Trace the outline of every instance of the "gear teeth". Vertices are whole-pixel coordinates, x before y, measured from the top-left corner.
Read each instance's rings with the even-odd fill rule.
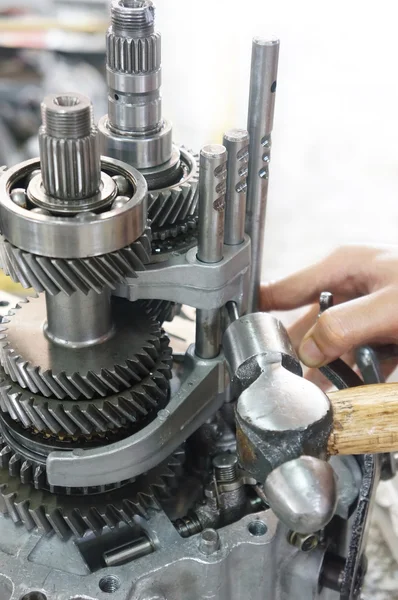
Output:
[[[1,235],[0,240],[0,266],[7,275],[14,281],[21,284],[24,288],[32,288],[39,292],[46,292],[53,296],[62,293],[70,296],[77,291],[87,294],[93,289],[97,294],[107,289],[113,290],[128,277],[137,278],[137,272],[145,270],[145,266],[150,262],[151,252],[151,232],[148,226],[140,239],[129,246],[113,253],[98,257],[82,259],[55,259],[34,255],[16,248]]]
[[[88,401],[59,400],[49,399],[22,389],[0,368],[0,408],[4,413],[8,413],[12,420],[20,422],[26,427],[32,427],[38,431],[48,431],[58,436],[64,433],[74,437],[79,434],[88,435],[120,429],[129,425],[138,426],[157,414],[157,410],[167,403],[169,395],[169,380],[171,379],[172,353],[167,335],[163,334],[160,340],[159,354],[149,373],[147,367],[137,369],[137,377],[145,376],[129,389],[109,396]],[[147,360],[149,355],[144,351],[144,355]]]
[[[198,216],[193,216],[183,221],[173,224],[175,225],[167,226],[163,227],[153,232],[152,238],[154,243],[158,241],[163,242],[177,237],[180,235],[185,235],[190,232],[194,233],[197,229],[198,225]]]
[[[61,539],[66,540],[72,536],[82,537],[89,532],[99,536],[105,527],[115,530],[121,523],[132,524],[137,516],[147,519],[149,510],[159,510],[159,498],[168,496],[168,487],[170,491],[178,485],[176,480],[181,471],[175,468],[177,462],[180,468],[184,459],[184,450],[178,450],[170,458],[147,474],[138,478],[136,482],[106,493],[88,497],[58,496],[45,491],[37,490],[30,486],[22,483],[16,478],[10,476],[6,469],[0,469],[0,512],[8,516],[17,524],[22,523],[28,531],[36,528],[46,534],[53,532]]]
[[[50,398],[77,400],[83,398],[90,400],[97,397],[106,397],[128,388],[146,378],[153,369],[159,354],[161,332],[160,325],[151,315],[147,313],[148,331],[145,335],[141,348],[136,350],[135,355],[121,359],[120,364],[116,364],[109,368],[99,368],[97,372],[92,370],[85,373],[71,372],[59,372],[44,370],[37,366],[32,365],[21,357],[12,347],[7,335],[8,327],[4,321],[0,328],[0,358],[5,373],[22,388],[27,389],[34,394]],[[7,404],[15,404],[14,398],[6,398],[2,401]],[[15,311],[9,311],[8,323],[12,322]],[[139,318],[135,311],[133,318],[136,323]],[[144,316],[145,307],[141,306],[141,316]],[[14,407],[9,410],[14,413],[18,409]],[[34,298],[33,302],[43,300]],[[17,310],[21,308],[18,304]]]
[[[162,324],[166,321],[171,322],[179,312],[181,306],[168,301],[158,300],[146,300],[144,301],[138,301],[137,306],[141,307],[145,310],[147,314],[153,318],[161,324]]]
[[[191,152],[185,150],[182,146],[181,151],[182,162],[187,167],[187,171],[183,177],[182,181],[172,186],[162,189],[149,191],[148,196],[148,216],[151,221],[152,231],[155,232],[160,228],[175,224],[195,215],[198,207],[199,191],[199,157]]]

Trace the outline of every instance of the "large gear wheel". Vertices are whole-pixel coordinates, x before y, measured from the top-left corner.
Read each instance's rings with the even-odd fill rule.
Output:
[[[113,529],[122,523],[133,524],[137,515],[147,519],[149,509],[159,510],[159,502],[168,497],[177,486],[183,470],[185,451],[179,448],[170,458],[147,474],[139,477],[136,481],[118,489],[92,496],[75,497],[55,495],[46,491],[36,490],[31,486],[22,483],[18,478],[10,476],[9,471],[0,469],[0,512],[8,516],[17,524],[23,524],[28,531],[38,528],[40,532],[47,534],[54,532],[62,539],[66,540],[72,535],[79,537],[90,531],[99,536],[105,527]]]
[[[0,358],[4,370],[14,382],[36,394],[51,398],[78,400],[82,398],[90,399],[97,396],[105,397],[128,388],[147,377],[155,365],[159,353],[161,332],[160,324],[150,317],[142,307],[140,311],[125,299],[112,298],[112,312],[114,316],[114,334],[102,343],[95,346],[95,353],[91,347],[69,348],[55,344],[45,335],[46,305],[44,296],[39,296],[19,305],[4,318],[0,331]]]
[[[35,430],[44,432],[48,431],[57,436],[67,435],[71,436],[99,434],[128,427],[131,432],[139,430],[154,418],[159,410],[166,405],[169,397],[169,380],[171,379],[172,353],[167,335],[161,335],[159,355],[150,373],[143,379],[128,389],[105,398],[95,398],[89,401],[57,400],[44,397],[23,389],[0,369],[0,409],[9,415],[14,421],[18,421],[25,427],[31,427]]]
[[[198,206],[199,192],[198,186],[199,178],[199,157],[183,148],[180,148],[183,173],[182,177],[180,181],[171,186],[160,189],[149,191],[148,198],[148,216],[152,223],[152,230],[155,235],[158,230],[166,226],[174,225],[178,222],[182,222],[196,214]]]
[[[39,293],[44,291],[52,295],[63,293],[70,296],[77,291],[87,294],[92,290],[99,293],[107,289],[115,290],[118,284],[123,283],[126,277],[137,277],[137,272],[145,270],[145,266],[150,262],[151,250],[151,233],[150,228],[146,228],[145,232],[136,242],[116,252],[96,257],[77,259],[58,259],[35,255],[21,250],[10,243],[1,235],[0,240],[0,266],[6,274],[10,276],[13,281],[18,282],[25,288],[32,288]]]
[[[102,493],[119,488],[134,480],[119,483],[86,488],[71,488],[57,487],[50,485],[47,479],[46,458],[51,451],[74,450],[77,446],[71,442],[62,443],[53,439],[42,438],[27,431],[17,424],[13,423],[4,414],[0,419],[0,468],[8,470],[10,476],[19,478],[22,483],[32,485],[35,489],[48,491],[52,493],[59,493],[69,495],[85,495]],[[93,442],[89,443],[85,442],[85,448],[93,447]]]

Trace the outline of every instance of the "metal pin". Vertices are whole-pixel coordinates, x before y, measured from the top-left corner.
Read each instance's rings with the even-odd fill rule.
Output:
[[[265,40],[256,38],[253,40],[248,123],[248,129],[250,137],[249,154],[249,168],[246,219],[246,233],[251,237],[252,247],[252,272],[248,300],[248,312],[256,312],[258,308],[259,290],[261,279],[262,261],[268,189],[269,168],[271,145],[271,134],[273,126],[279,52],[279,39]]]
[[[131,561],[147,555],[154,552],[154,547],[151,541],[147,537],[142,537],[133,542],[111,551],[104,553],[103,557],[106,567],[113,567],[124,564]]]
[[[249,154],[249,135],[246,130],[238,129],[234,129],[227,132],[224,136],[223,142],[228,152],[228,166],[225,229],[225,244],[230,245],[239,245],[244,241],[245,231],[246,200]]]
[[[225,205],[227,166],[227,151],[225,147],[220,145],[210,145],[203,148],[201,152],[200,161],[201,171],[199,185],[199,234],[197,259],[204,263],[212,264],[220,262],[223,258],[224,229],[225,221]],[[202,358],[207,359],[215,358],[219,354],[221,341],[221,317],[219,308],[214,310],[198,310],[196,320],[196,354]]]

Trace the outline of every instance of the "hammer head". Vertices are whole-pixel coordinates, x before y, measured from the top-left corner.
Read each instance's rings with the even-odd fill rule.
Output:
[[[242,467],[260,481],[264,481],[271,472],[280,465],[305,455],[326,459],[326,450],[333,423],[331,407],[328,398],[317,386],[289,371],[282,366],[280,357],[273,357],[273,362],[269,362],[269,357],[263,361],[259,360],[261,372],[255,381],[243,391],[237,403],[236,414],[238,449]]]
[[[243,317],[232,324],[226,332],[224,340],[225,354],[231,370],[233,388],[238,399],[236,407],[237,447],[241,466],[259,482],[265,482],[269,503],[284,523],[291,528],[295,525],[300,533],[307,533],[322,528],[333,515],[336,502],[336,488],[332,468],[325,462],[327,457],[327,443],[333,427],[333,417],[329,399],[318,387],[303,378],[301,368],[286,331],[280,321],[264,312]],[[311,520],[309,516],[312,502],[314,507]],[[297,473],[297,478],[292,478],[292,473]]]

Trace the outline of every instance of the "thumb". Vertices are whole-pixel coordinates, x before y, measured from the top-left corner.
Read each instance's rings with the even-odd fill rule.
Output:
[[[310,367],[320,367],[340,357],[347,352],[356,347],[367,343],[376,342],[396,341],[398,337],[398,318],[397,309],[398,289],[392,286],[372,294],[331,308],[321,315],[317,322],[306,335],[299,349],[299,354],[303,363]]]

